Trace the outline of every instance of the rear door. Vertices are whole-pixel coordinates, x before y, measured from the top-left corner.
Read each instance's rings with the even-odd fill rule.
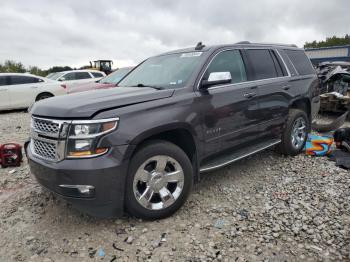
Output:
[[[257,98],[258,92],[256,84],[248,81],[247,72],[244,61],[242,58],[241,50],[234,49],[221,51],[217,53],[210,63],[201,80],[207,80],[210,73],[217,72],[230,72],[232,79],[231,83],[227,84],[211,86],[206,90],[202,90],[201,95],[201,107],[203,118],[203,127],[205,136],[206,154],[208,156],[217,152],[243,144],[249,141],[254,140],[258,132],[258,120],[257,116],[259,112]]]
[[[0,76],[0,110],[3,109],[9,109],[10,107],[9,91],[8,90],[9,88],[8,83],[8,76]]]
[[[282,132],[284,123],[288,114],[289,102],[291,98],[288,91],[290,89],[288,73],[281,60],[277,51],[272,49],[265,49],[249,49],[245,50],[248,60],[253,72],[253,78],[258,85],[259,95],[259,105],[260,109],[259,120],[260,124],[259,127],[261,132],[260,136],[268,136],[271,138],[278,138]]]
[[[36,77],[23,75],[12,75],[8,77],[10,78],[9,94],[11,106],[14,108],[23,108],[28,107],[34,102],[37,95],[40,89],[39,88],[43,81],[42,79]]]

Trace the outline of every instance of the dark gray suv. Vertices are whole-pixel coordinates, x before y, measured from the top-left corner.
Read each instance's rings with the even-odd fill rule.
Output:
[[[231,45],[205,46],[200,43],[194,48],[173,51],[147,59],[139,65],[120,82],[115,89],[97,90],[37,102],[32,109],[31,136],[26,148],[31,170],[40,184],[65,198],[76,206],[95,216],[114,216],[122,214],[125,208],[131,215],[148,219],[162,218],[170,215],[182,206],[189,194],[193,183],[200,180],[200,173],[221,167],[267,148],[275,146],[282,154],[295,155],[302,151],[309,131],[312,117],[319,109],[319,83],[313,68],[303,50],[291,45],[252,44],[246,41]]]

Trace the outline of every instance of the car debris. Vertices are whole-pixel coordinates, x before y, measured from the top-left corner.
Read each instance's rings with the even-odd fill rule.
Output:
[[[335,130],[341,127],[345,122],[348,115],[348,111],[347,111],[330,123],[326,123],[324,124],[316,122],[318,121],[313,121],[311,127],[312,125],[312,130],[323,133],[326,132],[330,132]]]
[[[326,93],[333,92],[337,92],[343,95],[347,95],[348,90],[350,81],[350,63],[346,62],[325,62],[319,64],[316,69],[317,75],[320,80],[320,84],[321,94]]]

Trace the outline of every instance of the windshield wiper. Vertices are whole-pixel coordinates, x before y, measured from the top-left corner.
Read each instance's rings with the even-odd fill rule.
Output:
[[[140,83],[131,87],[146,87],[153,88],[157,90],[161,90],[165,88],[162,87],[149,85],[145,85],[145,84]]]

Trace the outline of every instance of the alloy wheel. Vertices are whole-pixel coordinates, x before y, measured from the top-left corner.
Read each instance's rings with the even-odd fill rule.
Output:
[[[151,210],[162,210],[174,204],[181,194],[184,186],[184,173],[182,168],[178,161],[166,155],[157,155],[146,160],[137,170],[133,182],[133,189],[134,195],[139,204],[140,204],[145,208]]]
[[[291,141],[294,148],[299,150],[303,146],[306,139],[307,132],[306,127],[306,122],[304,118],[303,117],[299,117],[294,122],[291,134]]]

